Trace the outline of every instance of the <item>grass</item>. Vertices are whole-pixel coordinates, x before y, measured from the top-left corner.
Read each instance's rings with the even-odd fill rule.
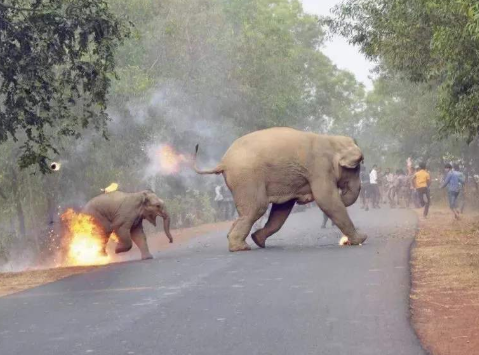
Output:
[[[416,244],[413,250],[411,260],[413,285],[411,293],[411,302],[413,323],[420,338],[426,349],[435,355],[452,355],[479,354],[479,213],[471,213],[464,215],[460,221],[454,220],[451,212],[446,209],[432,209],[429,218],[420,222],[420,230],[416,238]]]

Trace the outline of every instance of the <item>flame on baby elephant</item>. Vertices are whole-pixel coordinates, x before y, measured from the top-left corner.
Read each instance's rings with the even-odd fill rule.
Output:
[[[66,259],[64,264],[68,266],[102,265],[110,262],[110,257],[104,253],[104,240],[101,230],[96,224],[93,217],[82,213],[78,213],[71,209],[69,209],[60,216],[65,228],[65,238],[68,242]]]
[[[108,193],[113,192],[118,190],[119,185],[116,183],[114,182],[109,185],[109,186],[104,189],[101,190],[105,193]]]

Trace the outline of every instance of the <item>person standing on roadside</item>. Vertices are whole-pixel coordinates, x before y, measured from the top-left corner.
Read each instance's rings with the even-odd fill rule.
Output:
[[[367,174],[367,170],[366,166],[362,165],[361,166],[360,171],[361,191],[360,189],[361,209],[367,211],[369,210],[370,188],[370,177],[368,173]]]
[[[373,167],[369,175],[370,181],[370,190],[371,194],[372,208],[380,208],[379,204],[380,202],[380,198],[378,182],[378,175],[377,166],[373,164]]]
[[[329,218],[323,211],[323,222],[321,228],[324,229],[326,228],[327,223],[329,219]],[[331,219],[331,224],[333,228],[334,226],[334,221],[333,223]]]
[[[430,193],[429,188],[431,181],[430,174],[426,170],[426,165],[423,161],[419,166],[419,170],[414,174],[413,178],[413,182],[419,201],[420,205],[424,208],[423,215],[426,219],[428,214],[430,203]],[[425,197],[426,201],[423,201]]]
[[[385,189],[386,195],[388,199],[390,207],[393,208],[395,207],[395,182],[397,178],[397,176],[392,172],[390,168],[388,168],[386,172],[385,178],[385,182],[386,186]]]
[[[459,219],[459,211],[457,207],[457,200],[461,189],[461,185],[464,181],[461,176],[461,175],[458,171],[452,170],[451,164],[447,163],[445,167],[446,176],[441,186],[441,189],[447,187],[448,195],[449,206],[454,215],[455,219]]]
[[[408,198],[408,194],[410,194],[410,190],[408,177],[407,177],[402,169],[398,169],[396,173],[397,177],[395,181],[395,188],[396,202],[398,207],[402,208],[401,200],[405,201],[404,202],[404,206],[407,207],[409,203]]]
[[[223,207],[224,207],[224,197],[222,191],[223,189],[221,185],[216,185],[215,188],[215,197],[214,199],[216,207],[215,221],[225,220],[224,219],[225,215]]]
[[[459,164],[454,164],[453,167],[454,171],[456,171],[459,175],[459,179],[461,183],[459,196],[458,197],[458,201],[461,201],[460,206],[462,207],[458,208],[459,212],[463,215],[465,207],[466,201],[466,180],[467,182],[466,176],[461,170]]]
[[[378,206],[382,203],[386,203],[385,198],[386,194],[384,193],[385,181],[385,172],[384,174],[381,167],[376,167],[377,178],[378,194]]]
[[[225,220],[231,220],[234,218],[235,210],[235,206],[233,197],[231,193],[231,192],[227,186],[223,186],[222,189],[224,200],[223,199],[224,206],[223,206],[225,214]]]
[[[411,157],[408,157],[406,161],[406,181],[405,183],[406,185],[404,189],[405,193],[405,200],[406,208],[409,208],[410,206],[411,201],[416,205],[416,201],[415,196],[416,194],[415,189],[413,183],[413,178],[416,171],[413,165],[413,161]]]
[[[416,173],[420,171],[420,169],[419,165],[417,165],[414,170],[414,172],[412,176],[411,177],[411,192],[413,203],[415,207],[416,208],[420,208],[424,206],[424,204],[420,203],[419,196],[414,182],[415,176]]]

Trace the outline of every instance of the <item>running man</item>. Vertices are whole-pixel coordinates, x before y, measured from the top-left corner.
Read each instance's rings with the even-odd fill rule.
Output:
[[[466,203],[466,190],[467,180],[466,176],[460,169],[460,168],[459,164],[454,164],[453,167],[454,171],[456,171],[459,175],[460,181],[462,181],[459,196],[457,201],[461,201],[459,210],[462,215],[464,212],[465,207]]]
[[[413,182],[421,207],[424,207],[423,215],[426,219],[428,214],[430,203],[430,193],[429,188],[431,181],[430,174],[426,170],[426,165],[423,161],[419,166],[419,170],[414,174],[413,178]],[[426,201],[423,199],[426,198]]]
[[[396,173],[397,177],[395,181],[395,192],[396,196],[397,204],[398,207],[402,208],[401,199],[405,200],[404,201],[404,206],[407,207],[409,206],[408,193],[410,197],[410,185],[408,177],[407,177],[402,169],[398,169]]]
[[[447,163],[445,166],[446,177],[441,187],[443,188],[447,187],[448,195],[449,206],[454,215],[455,219],[460,219],[459,214],[460,213],[457,207],[457,200],[461,189],[461,185],[464,181],[463,177],[462,177],[458,171],[452,170],[451,164]]]
[[[380,208],[380,195],[378,183],[378,174],[377,165],[373,165],[373,167],[369,175],[370,181],[370,195],[372,203],[372,208],[376,208],[376,209]]]
[[[361,204],[361,208],[368,212],[369,208],[370,188],[370,177],[368,173],[367,174],[367,170],[366,166],[362,165],[361,164],[360,173],[361,187],[360,194]]]
[[[389,200],[389,204],[391,208],[395,208],[395,183],[397,179],[397,177],[388,167],[385,177],[386,183],[386,187],[385,189],[388,200]]]

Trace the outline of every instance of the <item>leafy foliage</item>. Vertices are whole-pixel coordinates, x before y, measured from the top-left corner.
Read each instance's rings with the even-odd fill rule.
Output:
[[[112,182],[118,182],[122,190],[131,192],[151,187],[166,201],[172,215],[172,224],[177,227],[211,221],[214,215],[211,202],[215,184],[221,183],[213,177],[199,177],[186,169],[173,177],[152,173],[148,168],[156,163],[149,155],[150,148],[166,142],[185,155],[192,153],[195,143],[200,142],[202,146],[202,157],[210,159],[204,165],[215,164],[233,140],[242,134],[265,127],[286,125],[312,131],[359,135],[364,107],[364,88],[350,73],[337,69],[320,49],[325,37],[317,17],[304,13],[299,1],[279,0],[107,0],[112,19],[126,18],[134,24],[129,35],[117,49],[120,37],[111,38],[111,54],[115,53],[114,67],[108,67],[109,95],[88,107],[96,114],[82,130],[85,106],[93,97],[90,92],[63,90],[63,99],[74,92],[75,102],[68,102],[62,116],[53,115],[61,103],[51,101],[51,112],[40,110],[47,123],[43,132],[55,143],[56,154],[42,153],[41,161],[47,157],[62,163],[61,171],[45,176],[38,174],[35,166],[22,170],[18,169],[15,155],[0,155],[0,171],[6,171],[0,179],[0,188],[5,194],[5,204],[0,203],[0,224],[9,227],[0,233],[14,234],[17,240],[34,240],[33,245],[46,245],[47,231],[55,228],[58,213],[67,207],[80,207]],[[22,152],[20,148],[26,138],[18,133],[19,143],[9,139],[0,145],[0,150]],[[38,62],[38,74],[67,73],[69,64],[43,68]],[[26,234],[21,236],[18,210],[23,211]],[[63,128],[72,128],[73,135],[54,136]],[[94,50],[90,48],[78,60],[89,61]],[[108,129],[108,142],[97,133],[97,127],[102,130]],[[11,190],[15,174],[19,192],[15,194]],[[21,19],[30,13],[7,12]],[[58,90],[60,82],[53,80],[47,83]],[[112,80],[113,68],[119,75],[119,80]],[[118,22],[121,35],[126,28]],[[36,88],[34,95],[44,95]],[[85,0],[76,3],[91,4]],[[81,138],[74,139],[81,131]],[[104,106],[108,98],[108,110]],[[111,120],[106,120],[106,111]]]
[[[0,4],[0,103],[0,143],[6,141],[9,135],[16,140],[20,139],[22,143],[20,159],[20,167],[27,167],[37,163],[43,173],[49,172],[46,161],[50,153],[57,152],[57,137],[79,137],[82,129],[91,125],[104,133],[107,121],[106,108],[106,97],[115,66],[114,51],[121,41],[128,33],[127,25],[110,12],[105,1],[79,0],[40,0],[32,1],[13,0]]]
[[[334,31],[345,36],[354,44],[359,46],[365,55],[372,59],[380,61],[382,71],[397,71],[413,82],[427,82],[438,88],[438,105],[442,133],[457,133],[467,137],[470,142],[478,134],[479,120],[479,58],[479,7],[476,0],[349,0],[336,8],[336,18],[327,21]]]

